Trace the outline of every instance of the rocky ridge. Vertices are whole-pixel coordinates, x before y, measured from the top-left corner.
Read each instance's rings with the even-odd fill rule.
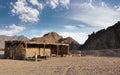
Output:
[[[112,26],[107,28],[108,29],[103,29],[95,33],[94,32],[90,35],[89,35],[87,40],[86,41],[80,48],[80,49],[93,50],[108,49],[116,49],[120,48],[120,22],[116,23],[116,24]]]

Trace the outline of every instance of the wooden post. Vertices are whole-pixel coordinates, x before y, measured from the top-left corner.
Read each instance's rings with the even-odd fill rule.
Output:
[[[37,52],[35,52],[35,62],[37,62]]]
[[[25,40],[25,58],[27,58],[27,42]]]
[[[25,42],[25,47],[26,45],[25,49],[27,49],[27,42]]]
[[[45,41],[44,39],[44,53],[43,56],[44,54],[44,59],[46,59],[45,50],[46,47],[45,46],[46,46]]]
[[[40,54],[40,45],[39,47],[39,56]]]
[[[45,57],[45,39],[44,42],[44,50],[43,54]]]
[[[68,47],[67,54],[69,54],[69,44]]]
[[[57,43],[57,55],[58,57],[59,46]]]

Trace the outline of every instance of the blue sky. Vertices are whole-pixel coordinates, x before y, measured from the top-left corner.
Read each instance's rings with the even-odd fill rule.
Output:
[[[24,35],[28,37],[28,38],[39,37],[43,36],[43,34],[50,32],[56,32],[60,34],[61,36],[65,37],[69,37],[69,36],[73,38],[81,44],[83,44],[88,37],[88,35],[101,29],[106,28],[109,26],[111,26],[120,20],[120,0],[1,0],[0,3],[0,35],[6,35],[10,36],[15,35]]]

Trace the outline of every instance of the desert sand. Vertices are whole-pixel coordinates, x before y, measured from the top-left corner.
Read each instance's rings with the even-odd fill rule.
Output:
[[[16,60],[0,59],[0,75],[120,75],[120,58],[118,57],[95,57],[88,56],[84,57],[61,57],[63,58],[58,57],[50,58],[46,60],[43,60],[38,62],[30,61]]]

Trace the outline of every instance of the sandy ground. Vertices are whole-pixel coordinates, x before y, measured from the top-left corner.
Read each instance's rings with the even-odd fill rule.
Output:
[[[38,61],[40,62],[28,61],[13,60],[1,59],[0,60],[0,75],[120,75],[120,58],[116,57],[92,57],[88,56],[90,57],[67,57],[59,58],[61,57],[57,58],[50,58],[46,60]]]

